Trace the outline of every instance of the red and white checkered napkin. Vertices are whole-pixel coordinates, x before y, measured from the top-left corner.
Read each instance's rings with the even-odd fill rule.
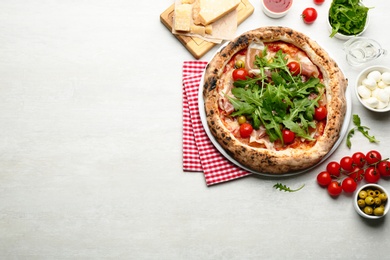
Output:
[[[231,180],[250,175],[250,173],[233,164],[218,151],[209,139],[203,127],[199,112],[198,102],[199,84],[207,62],[203,61],[185,61],[183,65],[183,171],[203,171],[207,186]]]

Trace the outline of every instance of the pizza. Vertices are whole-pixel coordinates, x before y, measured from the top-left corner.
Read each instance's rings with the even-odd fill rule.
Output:
[[[214,138],[226,152],[230,156],[241,165],[255,172],[273,174],[282,174],[305,170],[319,163],[330,151],[339,138],[346,111],[345,93],[348,82],[339,67],[329,54],[314,41],[302,33],[286,27],[263,27],[244,33],[218,51],[206,67],[202,89],[207,126]]]

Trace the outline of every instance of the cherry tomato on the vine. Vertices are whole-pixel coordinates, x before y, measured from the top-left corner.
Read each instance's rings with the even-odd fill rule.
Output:
[[[342,169],[348,172],[350,172],[353,168],[353,161],[352,157],[348,156],[343,157],[340,161],[340,165]]]
[[[323,4],[325,0],[314,0],[314,3],[318,5],[319,5]]]
[[[342,182],[342,188],[344,192],[351,193],[355,191],[357,187],[357,183],[356,182],[353,178],[349,177],[345,178]]]
[[[246,69],[242,68],[238,68],[238,69],[233,70],[232,76],[234,81],[241,80],[246,80],[246,79],[249,75],[248,71]]]
[[[380,178],[380,174],[375,167],[369,167],[365,170],[364,177],[366,182],[369,183],[376,183],[378,182]]]
[[[240,134],[242,138],[246,138],[250,137],[251,133],[252,133],[253,129],[252,125],[248,123],[243,123],[242,125],[241,123],[240,130]]]
[[[335,161],[333,161],[329,163],[328,164],[326,168],[327,172],[328,172],[332,175],[330,176],[334,176],[336,177],[340,176],[341,167],[339,163]]]
[[[303,20],[306,24],[312,24],[317,18],[317,13],[316,9],[315,9],[311,7],[304,9],[304,10],[301,15]]]
[[[360,168],[361,168],[365,165],[366,161],[366,155],[361,152],[357,152],[353,154],[352,157],[354,165]]]
[[[342,191],[342,187],[338,181],[333,181],[328,185],[327,189],[328,193],[332,196],[336,196],[340,195]]]
[[[295,76],[299,75],[301,71],[301,67],[299,63],[295,61],[294,61],[287,63],[287,66],[292,75]]]
[[[287,129],[284,129],[282,132],[283,140],[285,144],[289,144],[293,142],[295,138],[295,133]]]
[[[386,177],[390,177],[390,162],[388,161],[382,161],[378,163],[377,168],[381,176]]]
[[[317,181],[319,185],[324,186],[328,186],[332,180],[331,177],[331,176],[327,171],[323,171],[317,175]]]
[[[320,106],[315,108],[314,119],[316,119],[318,121],[324,120],[327,116],[327,110],[325,106]]]
[[[376,150],[373,150],[369,151],[366,155],[366,160],[368,164],[373,164],[379,162],[382,158],[381,154],[377,151]]]
[[[362,168],[355,166],[354,167],[351,172],[351,173],[347,175],[352,178],[357,182],[360,182],[364,177],[364,170]]]

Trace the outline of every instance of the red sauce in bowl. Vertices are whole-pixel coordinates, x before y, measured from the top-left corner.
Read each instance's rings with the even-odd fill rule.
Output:
[[[292,4],[292,0],[264,0],[264,4],[266,8],[272,12],[279,13],[280,13],[284,12],[290,8]]]

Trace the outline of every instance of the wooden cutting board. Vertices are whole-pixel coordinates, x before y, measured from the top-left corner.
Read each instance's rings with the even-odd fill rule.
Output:
[[[190,52],[196,59],[200,58],[216,45],[216,43],[212,43],[196,37],[179,35],[174,35]],[[248,0],[241,0],[241,2],[237,8],[238,14],[238,25],[248,18],[254,12],[254,8]],[[173,4],[160,15],[160,19],[163,24],[167,27],[170,32],[172,32],[174,9],[175,4]]]

